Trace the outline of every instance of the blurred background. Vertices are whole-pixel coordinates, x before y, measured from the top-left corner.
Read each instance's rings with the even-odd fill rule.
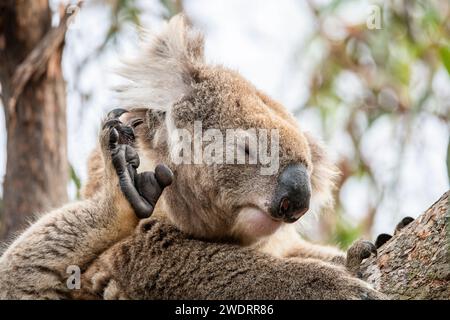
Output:
[[[121,81],[112,73],[120,58],[136,47],[140,26],[157,31],[166,19],[183,10],[190,21],[205,33],[207,62],[222,64],[237,70],[258,87],[283,104],[296,116],[301,127],[324,140],[341,171],[334,210],[312,219],[303,231],[309,239],[323,243],[333,243],[345,248],[358,237],[373,239],[380,232],[392,232],[397,222],[406,215],[416,217],[449,189],[450,147],[450,0],[427,1],[295,0],[107,0],[76,1],[4,1],[0,5],[0,71],[2,107],[0,118],[0,236],[6,237],[23,225],[33,212],[46,210],[78,197],[80,187],[87,175],[87,157],[95,146],[100,122],[106,111],[116,106],[110,87]],[[37,51],[46,59],[33,58],[32,53]],[[65,12],[74,13],[70,18],[64,17]]]

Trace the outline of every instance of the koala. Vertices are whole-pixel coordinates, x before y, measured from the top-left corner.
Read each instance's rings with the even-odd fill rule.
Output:
[[[359,262],[376,252],[375,246],[367,241],[357,241],[347,255],[336,248],[311,244],[301,239],[293,224],[309,211],[332,203],[332,195],[337,169],[328,158],[323,146],[308,133],[302,131],[294,117],[281,105],[256,88],[238,73],[219,65],[211,65],[204,62],[203,35],[187,25],[183,16],[179,15],[172,18],[160,34],[145,37],[138,55],[126,61],[120,73],[128,82],[117,90],[120,104],[130,112],[121,116],[124,122],[141,121],[136,128],[136,150],[141,160],[140,171],[152,170],[157,163],[167,163],[176,178],[171,186],[162,196],[153,217],[165,217],[181,231],[197,239],[238,244],[251,247],[279,258],[297,257],[318,259],[332,263],[346,265],[351,272],[357,274]],[[278,170],[272,174],[261,174],[264,165],[259,162],[239,164],[233,163],[178,163],[174,159],[180,144],[178,137],[180,128],[192,136],[196,136],[196,123],[200,123],[202,135],[209,130],[225,134],[229,130],[250,130],[254,129],[277,130],[279,151]],[[97,149],[90,158],[89,178],[84,189],[84,196],[89,197],[101,188],[102,174],[102,163]],[[252,157],[251,138],[237,152],[242,152],[248,160]],[[209,145],[201,145],[200,152],[206,152]],[[195,147],[193,141],[187,145]]]
[[[0,257],[0,299],[67,299],[72,297],[72,292],[66,282],[69,275],[67,271],[69,266],[75,266],[82,272],[105,250],[131,234],[141,218],[150,217],[158,199],[166,186],[170,185],[173,173],[164,165],[157,166],[154,172],[137,173],[135,168],[139,166],[139,158],[132,147],[128,143],[134,140],[133,128],[124,126],[117,119],[118,114],[112,112],[105,123],[100,136],[101,155],[103,159],[104,176],[102,189],[91,198],[76,202],[44,214],[15,240]],[[135,189],[134,184],[139,185],[139,192]]]

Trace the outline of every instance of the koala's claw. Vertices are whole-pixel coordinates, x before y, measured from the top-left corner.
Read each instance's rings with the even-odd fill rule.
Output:
[[[384,233],[378,235],[375,241],[375,245],[377,249],[381,247],[381,246],[392,238],[392,236],[388,234]]]
[[[395,234],[402,230],[402,229],[408,225],[415,220],[414,219],[414,218],[407,216],[408,217],[404,217],[396,226],[394,233]]]
[[[110,111],[107,116],[102,128],[103,130],[108,129],[114,128],[118,131],[119,135],[119,139],[118,144],[132,144],[135,140],[135,135],[134,131],[133,126],[126,125],[122,123],[122,121],[118,118],[123,114],[129,112],[124,109],[115,109]]]
[[[120,126],[121,125],[121,121],[117,119],[109,119],[104,122],[103,125],[102,129],[108,129],[114,127]]]
[[[121,108],[117,108],[108,112],[107,117],[107,119],[117,119],[123,114],[128,112],[128,110]]]
[[[359,270],[361,262],[365,259],[369,258],[372,254],[377,256],[377,249],[375,245],[371,242],[366,240],[359,240],[352,244],[352,246],[347,250],[346,266],[349,271],[355,275],[362,277]]]
[[[137,173],[137,169],[140,164],[139,156],[135,149],[128,143],[134,142],[134,132],[132,127],[123,124],[118,118],[123,113],[124,109],[117,109],[112,111],[108,115],[108,120],[104,123],[103,127],[107,135],[109,152],[114,169],[118,176],[121,190],[133,209],[137,217],[141,219],[150,217],[158,200],[162,193],[163,189],[172,183],[173,178],[173,174],[169,168],[164,165],[158,165],[155,169],[155,173],[149,172]]]
[[[396,226],[394,231],[394,235],[395,235],[412,222],[414,221],[414,218],[407,216],[402,219]],[[378,235],[375,242],[375,245],[378,249],[392,238],[392,235],[384,233]]]

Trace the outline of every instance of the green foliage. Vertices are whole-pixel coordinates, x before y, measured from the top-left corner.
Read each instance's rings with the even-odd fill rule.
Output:
[[[374,175],[372,165],[363,158],[361,151],[361,141],[365,135],[380,118],[387,117],[395,124],[404,125],[405,131],[392,138],[399,141],[401,146],[398,151],[399,166],[406,144],[413,143],[409,138],[414,121],[421,115],[426,113],[450,124],[449,111],[436,108],[428,110],[424,107],[433,97],[434,93],[431,85],[436,71],[443,67],[450,75],[449,10],[445,10],[445,4],[439,1],[398,1],[381,2],[373,1],[372,4],[379,5],[383,16],[381,29],[370,30],[364,21],[357,25],[349,25],[340,20],[347,35],[341,40],[337,41],[327,36],[325,20],[331,16],[339,20],[338,11],[357,1],[334,0],[325,6],[315,5],[309,2],[318,26],[317,31],[311,38],[322,43],[329,51],[316,65],[311,78],[311,93],[308,103],[296,114],[301,114],[301,110],[311,108],[318,109],[322,119],[325,139],[335,135],[337,130],[344,128],[345,132],[351,139],[355,152],[354,156],[342,159],[341,164],[342,177],[337,185],[342,186],[352,177],[368,177],[371,185],[369,190],[374,190],[375,208],[383,199],[385,193]],[[342,215],[337,218],[337,225],[330,240],[339,243],[345,247],[360,234],[370,234],[371,223],[367,223],[355,228],[350,226]],[[363,86],[362,98],[355,101],[345,101],[337,94],[336,85],[342,72],[351,73]],[[413,67],[418,64],[426,67],[429,76],[420,80],[425,82],[425,92],[417,98],[411,90]],[[391,104],[379,97],[386,92],[390,93],[393,100]],[[344,212],[338,196],[335,212]],[[448,155],[447,164],[450,178],[450,155]],[[375,221],[373,217],[362,221]],[[398,180],[394,176],[393,183]]]
[[[115,42],[118,36],[125,25],[129,24],[139,26],[141,25],[139,15],[140,17],[141,11],[137,4],[137,0],[116,0],[111,2],[111,21],[109,30],[102,46],[100,47],[104,48],[109,42]]]
[[[331,243],[332,243],[338,246],[343,250],[345,250],[356,240],[360,237],[362,229],[358,226],[354,226],[347,221],[342,215],[340,215],[331,238]]]
[[[77,199],[81,198],[80,197],[81,181],[75,171],[72,165],[70,164],[69,163],[70,176],[70,180],[75,184],[77,192],[76,195]]]
[[[450,45],[444,45],[440,47],[440,54],[442,62],[450,76]]]
[[[180,0],[160,0],[160,3],[167,9],[167,13],[165,17],[167,19],[181,12],[183,8],[182,7],[182,1]]]

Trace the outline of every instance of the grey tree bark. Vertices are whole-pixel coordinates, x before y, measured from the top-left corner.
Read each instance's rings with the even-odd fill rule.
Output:
[[[4,191],[3,205],[0,228],[0,239],[5,238],[24,226],[34,212],[42,212],[61,205],[67,201],[68,169],[66,139],[66,114],[65,87],[61,67],[61,57],[66,27],[65,18],[61,21],[60,27],[51,28],[51,10],[47,0],[32,1],[20,0],[5,0],[0,3],[0,70],[1,96],[4,108],[7,132],[7,158],[6,173],[3,187]]]

